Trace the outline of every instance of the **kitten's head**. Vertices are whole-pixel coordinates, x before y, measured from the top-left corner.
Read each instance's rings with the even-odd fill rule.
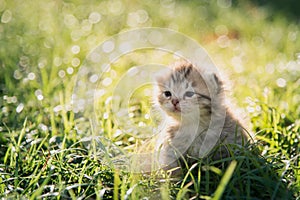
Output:
[[[213,87],[215,92],[219,93],[222,87],[220,82],[214,74],[200,74],[196,67],[189,63],[185,62],[181,62],[179,63],[175,63],[171,68],[171,69],[160,74],[156,78],[157,83],[156,94],[156,100],[161,109],[165,111],[168,115],[178,119],[187,116],[192,116],[201,117],[198,115],[209,115],[211,111],[211,100],[215,95],[211,94]]]

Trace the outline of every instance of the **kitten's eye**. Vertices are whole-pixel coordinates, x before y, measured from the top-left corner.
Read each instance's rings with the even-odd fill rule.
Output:
[[[184,96],[189,97],[195,96],[193,95],[196,93],[189,91],[187,91],[184,95]]]
[[[172,95],[170,91],[166,91],[164,92],[163,93],[166,98],[168,98],[172,96]]]

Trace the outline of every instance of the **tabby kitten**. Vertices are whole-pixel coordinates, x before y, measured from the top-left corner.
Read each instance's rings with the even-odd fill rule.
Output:
[[[171,67],[169,71],[163,73],[156,77],[156,97],[155,101],[165,118],[163,131],[159,135],[155,147],[156,162],[159,164],[160,168],[167,169],[178,167],[180,159],[202,158],[208,155],[214,147],[220,144],[230,144],[232,143],[242,145],[249,139],[248,134],[243,127],[242,123],[233,115],[232,108],[225,103],[226,100],[222,83],[215,74],[202,71],[190,63],[186,62],[180,62]],[[215,157],[217,158],[229,155],[225,145]]]

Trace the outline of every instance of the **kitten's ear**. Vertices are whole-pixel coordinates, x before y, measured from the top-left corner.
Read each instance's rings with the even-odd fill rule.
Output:
[[[163,83],[168,75],[171,71],[169,68],[165,68],[155,73],[153,77],[154,78],[154,82],[155,81],[158,83]]]
[[[153,77],[153,82],[156,84],[154,85],[158,85],[162,84],[162,83],[164,79],[163,74],[160,72],[158,72],[154,74]]]
[[[153,79],[154,77],[154,81],[158,82],[156,83],[161,83],[164,79],[163,73],[161,72],[157,72],[156,74],[155,72]]]
[[[217,95],[218,94],[222,92],[224,88],[223,86],[223,82],[220,78],[216,73],[212,73],[211,75],[210,73],[210,81],[212,84],[214,92],[215,90]]]

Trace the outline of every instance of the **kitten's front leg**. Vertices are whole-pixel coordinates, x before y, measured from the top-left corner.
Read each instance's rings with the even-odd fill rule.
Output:
[[[171,141],[165,141],[160,147],[157,152],[157,160],[159,164],[159,169],[164,169],[162,170],[171,172],[171,176],[174,177],[180,176],[181,174],[181,170],[179,162],[180,155],[179,154],[176,150],[171,143]]]

